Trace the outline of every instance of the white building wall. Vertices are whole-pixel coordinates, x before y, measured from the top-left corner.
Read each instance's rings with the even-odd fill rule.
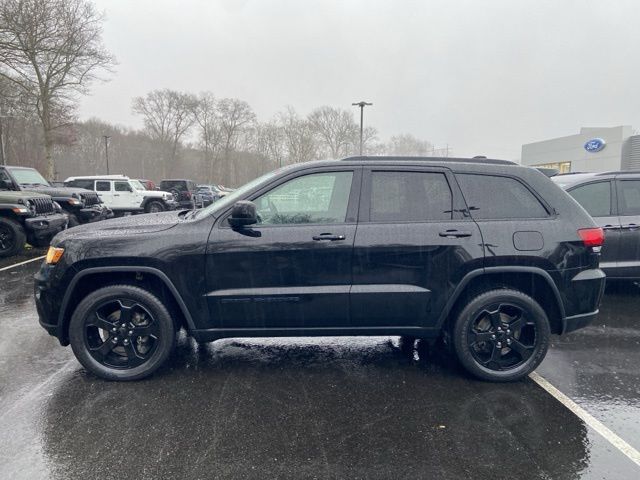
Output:
[[[628,138],[633,134],[632,126],[619,126],[607,128],[582,127],[579,134],[522,145],[522,152],[521,161],[523,165],[534,166],[559,162],[571,162],[571,172],[593,172],[622,169],[622,157],[623,147]],[[584,149],[585,142],[595,138],[603,138],[607,145],[599,152],[589,152]]]

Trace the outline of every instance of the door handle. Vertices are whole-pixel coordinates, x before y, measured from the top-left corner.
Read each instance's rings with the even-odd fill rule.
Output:
[[[120,194],[113,194],[114,197],[120,196]]]
[[[605,225],[606,226],[602,227],[603,229],[604,230],[616,230],[621,229],[623,228],[619,225]]]
[[[315,241],[321,241],[326,240],[331,241],[344,240],[346,236],[342,235],[336,235],[329,233],[325,233],[311,237]]]
[[[448,230],[446,231],[438,233],[440,237],[451,238],[459,238],[468,237],[472,236],[472,232],[468,231]]]
[[[633,230],[640,228],[640,225],[633,223],[629,223],[629,224],[621,226],[622,229]]]

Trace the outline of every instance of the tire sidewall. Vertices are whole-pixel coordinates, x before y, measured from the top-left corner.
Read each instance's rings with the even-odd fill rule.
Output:
[[[165,211],[165,208],[163,203],[157,200],[153,200],[148,203],[146,208],[146,212],[149,213],[159,213]],[[155,204],[158,208],[157,211],[153,212],[152,209]]]
[[[9,218],[0,217],[0,224],[9,228],[9,230],[13,232],[14,240],[14,245],[12,249],[0,251],[0,258],[5,257],[10,257],[16,255],[22,251],[26,242],[26,234],[24,230],[20,224]]]
[[[550,339],[550,328],[548,318],[544,310],[534,299],[520,291],[507,289],[499,289],[486,292],[475,297],[462,309],[457,317],[453,332],[453,344],[456,355],[461,364],[469,373],[481,379],[497,382],[506,382],[519,380],[525,377],[534,370],[543,360],[547,352]],[[495,371],[480,365],[473,356],[468,345],[469,326],[487,306],[500,302],[513,304],[522,309],[531,320],[535,322],[536,328],[536,343],[534,352],[525,363],[515,368],[503,371]]]
[[[155,295],[140,287],[125,285],[116,285],[102,288],[93,292],[81,301],[72,316],[69,327],[69,338],[75,356],[85,368],[100,377],[109,380],[137,380],[150,375],[162,365],[174,349],[176,335],[173,321],[166,307]],[[95,307],[105,302],[122,298],[136,301],[145,307],[159,323],[161,333],[158,346],[150,359],[141,365],[131,369],[121,370],[108,367],[95,360],[89,352],[85,339],[85,320]]]

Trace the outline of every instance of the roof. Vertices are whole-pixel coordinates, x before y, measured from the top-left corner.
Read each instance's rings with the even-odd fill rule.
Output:
[[[64,181],[78,180],[76,179],[89,180],[129,180],[129,177],[121,174],[115,174],[111,175],[102,175],[80,176],[73,176],[69,177]]]

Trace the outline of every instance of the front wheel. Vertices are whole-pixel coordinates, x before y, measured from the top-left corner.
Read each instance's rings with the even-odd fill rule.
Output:
[[[149,376],[161,366],[174,349],[176,333],[173,321],[165,305],[152,293],[142,288],[130,285],[116,285],[102,288],[93,292],[82,300],[73,314],[69,328],[69,337],[74,354],[85,368],[100,377],[109,380],[136,380]]]
[[[9,218],[0,218],[0,258],[5,257],[10,257],[18,254],[23,250],[26,240],[26,235],[22,226],[17,222]]]
[[[159,213],[165,211],[165,206],[162,202],[153,200],[155,201],[150,201],[146,206],[145,211],[146,209],[146,213]]]
[[[519,380],[531,373],[544,359],[549,346],[550,330],[548,318],[544,310],[534,299],[520,291],[508,289],[496,289],[481,294],[471,300],[458,314],[453,331],[453,345],[457,357],[466,370],[478,378],[491,381],[502,382]]]

